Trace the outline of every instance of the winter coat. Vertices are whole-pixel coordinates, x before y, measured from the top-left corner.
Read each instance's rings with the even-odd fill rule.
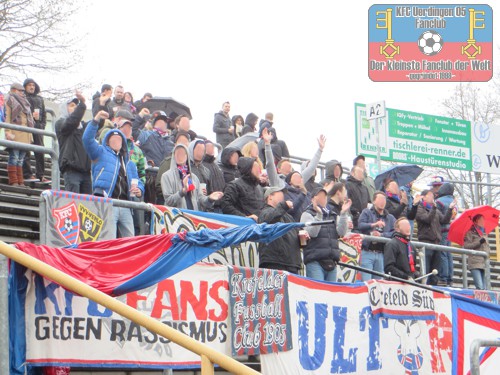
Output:
[[[262,188],[259,184],[259,180],[253,176],[251,172],[254,164],[254,159],[246,157],[241,157],[238,162],[238,168],[241,174],[241,177],[227,184],[224,191],[224,195],[221,202],[223,213],[241,216],[248,216],[254,214],[258,216],[264,205],[264,201]]]
[[[221,110],[221,111],[215,114],[214,117],[213,132],[216,133],[216,142],[220,144],[224,148],[235,139],[235,133],[233,130],[233,134],[229,134],[229,130],[232,125],[231,119]]]
[[[29,102],[23,97],[17,94],[10,94],[5,105],[5,122],[8,123],[29,127],[33,127],[34,122],[30,108]],[[31,133],[15,130],[5,129],[5,134],[13,134],[15,137],[13,141],[18,142],[31,144],[33,140],[33,137]],[[22,102],[22,105],[18,104]]]
[[[391,214],[397,219],[401,217],[406,217],[407,213],[407,204],[402,203],[395,198],[387,196],[386,203],[386,210]]]
[[[35,109],[39,109],[39,120],[34,119],[35,125],[34,127],[40,129],[45,129],[46,125],[46,112],[45,108],[44,99],[39,95],[40,91],[39,85],[31,78],[27,78],[23,84],[23,86],[26,90],[26,86],[31,83],[34,83],[35,87],[35,90],[33,94],[26,93],[26,98],[30,104],[30,106],[33,113]]]
[[[161,180],[162,191],[165,201],[166,206],[181,208],[185,209],[188,208],[186,200],[186,196],[189,195],[193,206],[193,210],[203,211],[212,206],[213,202],[206,196],[202,192],[200,188],[200,182],[197,176],[191,173],[191,165],[188,157],[187,164],[194,190],[185,194],[182,192],[183,186],[183,182],[174,157],[172,155],[170,169],[162,175]],[[174,149],[174,153],[177,148],[184,148],[188,155],[188,149],[182,144],[177,144]]]
[[[161,135],[158,131],[141,129],[144,124],[144,120],[139,117],[141,116],[136,116],[136,119],[132,123],[132,136],[138,143],[145,156],[147,161],[154,161],[154,166],[159,167],[166,156],[171,155],[174,148],[174,144],[168,134]]]
[[[256,125],[256,121],[258,118],[258,116],[253,113],[249,113],[246,118],[245,121],[245,123],[242,130],[242,134],[240,135],[243,135],[247,133],[251,133],[256,131],[255,127]]]
[[[144,195],[144,186],[138,175],[136,166],[129,158],[127,147],[127,141],[124,135],[119,130],[114,130],[107,133],[101,146],[95,139],[99,125],[92,119],[86,126],[82,139],[84,148],[92,161],[92,185],[94,195],[98,195],[106,197],[112,197],[122,164],[125,166],[125,175],[128,187],[127,195],[129,199],[134,198],[130,195],[131,183],[132,179],[138,179],[138,187]],[[122,148],[118,154],[108,146],[108,141],[109,137],[116,132],[118,131],[123,139]]]
[[[409,243],[405,243],[402,241],[407,241],[407,238],[398,232],[394,232],[392,240],[384,245],[384,272],[398,278],[407,279],[414,276],[414,272],[411,272],[408,251],[408,244],[410,247],[414,263],[415,268],[417,264],[415,247]]]
[[[269,243],[260,243],[258,248],[259,256],[259,268],[271,263],[299,269],[301,268],[302,263],[298,233],[298,228],[289,231],[282,236]],[[266,223],[270,224],[279,223],[289,223],[294,221],[292,217],[287,213],[288,205],[284,202],[280,202],[276,208],[268,205],[263,208],[258,216],[259,218],[259,223]]]
[[[343,182],[346,180],[342,179],[343,170],[342,165],[338,160],[333,159],[325,163],[325,178],[320,182],[323,184],[329,183],[333,181],[334,182]],[[334,170],[336,166],[339,166],[341,172],[338,178],[335,178],[334,174]]]
[[[239,152],[237,148],[231,147],[227,147],[221,152],[220,162],[219,166],[223,174],[225,185],[232,181],[239,177],[240,177],[240,172],[237,165],[230,165],[229,161],[234,152]]]
[[[340,258],[340,253],[338,241],[339,237],[345,235],[347,228],[347,215],[338,216],[335,212],[325,210],[320,214],[310,205],[307,209],[301,216],[301,222],[310,222],[328,220],[335,220],[334,224],[307,226],[304,229],[310,234],[310,239],[307,244],[303,249],[304,265],[313,261],[317,261],[330,259],[338,262]]]
[[[359,218],[358,223],[358,230],[363,234],[370,235],[371,232],[376,230],[378,230],[370,225],[380,220],[382,220],[385,224],[385,226],[379,230],[381,237],[391,238],[394,232],[394,225],[396,220],[393,215],[389,214],[385,209],[381,215],[376,211],[374,207],[370,207],[363,210]],[[367,240],[363,240],[362,245],[362,250],[383,250],[384,244],[385,243],[373,241]]]
[[[293,201],[293,208],[289,210],[289,214],[294,218],[294,221],[300,221],[301,215],[307,208],[311,203],[311,196],[310,192],[304,193],[300,189],[293,186],[286,184],[285,200]]]
[[[454,201],[454,186],[449,183],[444,183],[438,191],[436,202],[436,206],[444,216],[449,208],[450,204]],[[443,233],[449,232],[450,223],[445,223],[447,224],[442,224],[441,228]],[[453,208],[451,220],[454,219],[458,211],[455,206],[455,208]]]
[[[271,141],[271,147],[274,159],[275,166],[284,158],[289,158],[290,156],[288,148],[285,142],[281,140],[277,137],[276,129],[272,127],[268,127],[269,131],[273,136],[273,138]],[[262,161],[264,165],[266,164],[265,143],[261,138],[258,143],[259,156]]]
[[[346,182],[346,188],[348,195],[352,202],[350,210],[353,218],[353,222],[354,228],[358,228],[358,219],[361,213],[367,206],[371,201],[368,190],[365,185],[363,185],[362,181],[356,180],[353,176],[349,175]]]
[[[215,156],[206,154],[203,159],[202,164],[209,170],[210,174],[210,184],[212,188],[212,191],[218,191],[223,192],[226,184],[224,179],[224,175],[222,171],[216,163],[215,160]]]
[[[488,236],[484,234],[485,235],[480,235],[478,231],[475,226],[472,226],[470,230],[466,233],[464,243],[464,248],[473,250],[482,251],[488,254],[489,257],[490,252],[490,248],[488,242]],[[477,269],[486,269],[486,262],[485,258],[477,255],[468,255],[468,270]],[[486,242],[480,243],[481,238],[485,238]]]
[[[205,167],[201,161],[197,164],[194,160],[194,148],[199,142],[204,144],[204,140],[194,140],[189,143],[188,148],[188,155],[190,162],[190,173],[196,175],[201,183],[207,184],[207,189],[209,195],[213,190],[211,190],[210,175],[210,171]]]
[[[101,106],[100,102],[100,98],[101,94],[98,90],[93,96],[92,99],[93,100],[92,107],[92,117],[95,118],[95,117],[99,111],[103,110],[107,112],[109,116],[109,120],[113,118],[113,111],[111,107],[111,99],[108,99],[105,103],[105,104]]]
[[[82,173],[90,173],[91,163],[90,159],[83,145],[82,136],[88,124],[82,121],[86,108],[86,104],[81,101],[70,115],[67,111],[67,103],[61,104],[61,117],[55,122],[55,130],[59,145],[59,166],[61,173],[72,171],[76,171]]]
[[[450,223],[449,222],[453,211],[449,208],[444,215],[439,211],[435,205],[431,209],[425,208],[422,202],[418,205],[416,217],[418,241],[436,244],[440,243],[442,238],[441,225]]]
[[[365,176],[363,182],[362,182],[364,186],[366,186],[369,195],[370,201],[377,189],[376,190],[374,179],[366,174],[366,172],[365,171]]]

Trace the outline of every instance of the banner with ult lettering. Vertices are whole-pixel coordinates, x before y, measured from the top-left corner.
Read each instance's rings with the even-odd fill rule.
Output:
[[[348,285],[324,283],[293,275],[288,275],[288,288],[292,334],[292,349],[288,351],[261,355],[262,373],[270,375],[321,374],[372,374],[376,375],[395,374],[450,374],[452,369],[451,355],[452,339],[452,319],[450,298],[438,293],[433,295],[435,317],[431,320],[401,319],[391,319],[372,314],[367,286],[361,283]]]
[[[111,199],[89,195],[77,194],[65,191],[59,191],[47,190],[42,193],[42,197],[45,202],[45,213],[46,221],[42,224],[40,229],[45,231],[45,244],[54,247],[64,247],[76,245],[82,242],[91,242],[116,238],[116,226],[114,225],[112,205]]]
[[[26,317],[26,363],[33,366],[50,365],[62,365],[84,367],[135,367],[154,368],[199,367],[200,357],[95,303],[85,298],[75,295],[52,282],[28,270],[26,274],[28,282],[25,307]],[[158,320],[223,353],[230,354],[230,346],[228,322],[228,271],[227,267],[204,264],[198,264],[149,288],[122,296],[117,298],[141,312]]]
[[[254,269],[239,267],[230,267],[229,272],[229,288],[231,319],[231,337],[233,355],[253,355],[291,350],[291,326],[288,299],[287,274],[282,271],[263,269]]]

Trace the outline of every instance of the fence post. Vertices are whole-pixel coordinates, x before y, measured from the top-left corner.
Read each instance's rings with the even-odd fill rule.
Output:
[[[462,275],[463,289],[467,289],[468,287],[468,283],[467,264],[467,256],[464,254],[462,254]]]
[[[0,255],[0,315],[3,319],[0,319],[0,348],[3,348],[0,351],[0,374],[9,374],[9,330],[8,307],[8,276],[7,257]]]

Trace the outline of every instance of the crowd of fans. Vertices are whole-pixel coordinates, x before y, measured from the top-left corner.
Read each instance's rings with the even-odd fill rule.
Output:
[[[374,181],[367,173],[364,155],[354,157],[350,172],[344,180],[344,168],[338,160],[326,161],[324,179],[317,181],[316,172],[327,141],[324,135],[318,136],[317,149],[298,171],[293,168],[286,142],[278,137],[272,113],[266,113],[262,120],[255,114],[230,116],[231,105],[226,101],[214,117],[213,130],[216,142],[199,138],[192,129],[187,115],[157,111],[150,113],[147,103],[153,96],[147,92],[138,102],[122,87],[105,84],[92,98],[92,121],[82,121],[88,104],[80,92],[62,104],[55,128],[60,148],[59,164],[66,190],[81,194],[90,194],[124,200],[141,201],[181,208],[248,217],[259,223],[293,222],[318,223],[306,226],[304,232],[293,231],[268,244],[261,244],[259,248],[260,267],[283,270],[296,273],[305,265],[306,276],[322,280],[336,281],[336,266],[340,256],[338,240],[349,232],[356,232],[370,236],[392,238],[389,243],[363,239],[360,266],[380,273],[385,272],[404,279],[418,278],[416,254],[409,242],[415,221],[418,227],[418,240],[426,243],[448,245],[447,234],[450,222],[457,212],[453,186],[437,176],[430,188],[413,197],[410,184],[401,187],[395,180],[385,180],[383,190],[376,190]],[[46,122],[45,109],[39,86],[32,78],[22,84],[14,83],[5,99],[5,122],[44,129]],[[425,262],[428,270],[436,269],[440,272],[427,278],[430,285],[452,285],[453,262],[450,253],[427,249]],[[30,165],[25,163],[25,152],[11,147],[9,151],[8,171],[9,185],[24,186],[24,177],[33,175]],[[140,213],[114,206],[114,217],[119,237],[138,235]],[[481,226],[481,218],[477,217],[466,239],[466,247],[490,251]],[[484,289],[484,257],[469,257],[469,266],[477,288]],[[13,130],[5,130],[7,140],[43,145],[43,137],[32,137],[29,133]],[[43,156],[36,154],[36,178],[45,183]],[[364,271],[361,275],[363,280],[380,277]]]

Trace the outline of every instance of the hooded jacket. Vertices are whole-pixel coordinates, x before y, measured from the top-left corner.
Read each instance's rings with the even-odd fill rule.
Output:
[[[43,98],[39,95],[40,91],[40,87],[32,78],[28,78],[24,81],[23,86],[26,90],[26,86],[31,83],[34,83],[35,87],[35,90],[33,94],[30,94],[26,91],[26,98],[30,104],[30,105],[32,111],[33,113],[35,109],[39,109],[39,120],[35,120],[35,128],[45,129],[46,125],[46,113],[45,106]]]
[[[259,256],[259,268],[265,268],[277,264],[288,268],[292,268],[296,273],[301,267],[302,263],[298,233],[297,228],[287,232],[282,236],[269,243],[260,243],[258,248]],[[270,224],[279,223],[289,223],[294,222],[293,218],[287,213],[288,207],[286,202],[281,202],[275,207],[266,204],[259,214],[259,223],[266,223]]]
[[[264,205],[264,201],[262,188],[259,184],[259,180],[254,176],[252,174],[253,163],[255,162],[253,158],[245,157],[241,157],[238,162],[238,169],[241,175],[241,177],[227,184],[225,188],[224,195],[222,199],[222,207],[223,213],[241,216],[248,216],[254,214],[258,216]]]
[[[230,164],[229,161],[231,157],[235,152],[239,154],[239,150],[233,147],[227,147],[221,152],[220,164],[219,166],[221,171],[222,171],[225,183],[226,184],[234,180],[240,176],[240,172],[237,165],[235,166]]]
[[[187,156],[189,153],[188,148],[182,144],[179,144],[174,147],[173,155],[171,159],[170,169],[161,176],[161,183],[162,191],[165,201],[166,206],[188,209],[186,198],[190,199],[194,210],[203,210],[212,206],[213,202],[201,192],[199,179],[196,175],[191,173],[191,164],[188,155],[187,163],[188,172],[190,175],[191,181],[194,186],[194,190],[186,193],[182,193],[183,183],[175,158],[175,151],[179,148],[183,148],[186,152]]]
[[[210,174],[210,179],[211,183],[212,191],[219,191],[223,192],[226,184],[224,178],[224,174],[216,163],[215,160],[215,156],[211,155],[205,154],[202,164],[209,170]]]
[[[212,189],[210,181],[211,180],[210,175],[210,171],[203,165],[202,160],[197,164],[195,163],[194,156],[194,149],[199,142],[205,144],[203,140],[198,139],[190,142],[188,146],[188,152],[190,163],[191,174],[197,176],[200,182],[207,184],[207,191],[209,195],[212,191]]]
[[[59,145],[59,166],[61,173],[72,171],[76,171],[82,173],[90,173],[91,165],[90,159],[84,148],[82,138],[84,132],[87,126],[82,120],[86,110],[86,106],[84,102],[79,102],[72,114],[68,114],[67,104],[63,103],[60,108],[61,117],[55,122],[55,130]]]
[[[250,113],[246,116],[244,125],[243,127],[241,136],[247,133],[251,133],[256,131],[256,128],[255,128],[258,117],[257,115],[253,113]]]
[[[454,199],[454,185],[450,183],[444,183],[439,189],[437,194],[436,205],[440,212],[445,215],[450,205]],[[449,223],[445,224],[442,224],[441,228],[443,233],[448,232],[450,227]],[[457,210],[458,209],[454,208],[452,213],[451,220],[456,216]]]
[[[172,141],[170,136],[166,133],[162,135],[156,130],[151,130],[141,129],[146,121],[139,116],[136,117],[132,123],[132,136],[138,143],[145,156],[147,161],[153,161],[155,167],[159,167],[164,159],[169,155],[171,155],[175,144]]]
[[[92,162],[92,185],[94,194],[107,197],[111,197],[114,191],[122,164],[125,168],[125,176],[127,180],[128,189],[130,192],[131,186],[131,179],[138,179],[138,187],[144,195],[144,186],[138,175],[136,166],[129,158],[127,147],[127,140],[121,131],[117,130],[109,131],[104,138],[101,146],[95,138],[98,130],[98,124],[92,119],[87,125],[83,134],[83,145]],[[109,137],[116,132],[119,132],[123,140],[121,150],[117,153],[108,145]],[[127,194],[129,199],[131,198],[129,191]]]
[[[321,183],[324,184],[331,182],[343,182],[346,180],[342,179],[343,169],[341,162],[337,160],[333,159],[325,163],[325,177],[322,181]],[[334,174],[334,170],[336,166],[340,166],[340,174],[338,178],[335,178]]]
[[[216,133],[216,142],[220,144],[224,148],[235,139],[235,130],[231,135],[229,132],[230,127],[232,126],[232,122],[228,114],[227,116],[222,110],[217,113],[214,116],[213,132]]]

